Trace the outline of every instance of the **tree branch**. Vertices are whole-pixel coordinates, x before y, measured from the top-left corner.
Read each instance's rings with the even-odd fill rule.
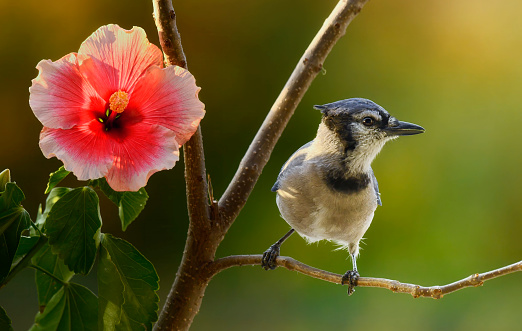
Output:
[[[183,147],[188,214],[189,214],[189,227],[183,257],[174,282],[154,328],[156,330],[188,330],[201,304],[208,282],[199,270],[200,266],[207,264],[214,259],[219,240],[214,239],[214,233],[211,228],[207,193],[208,189],[202,136],[200,126],[197,131]],[[160,41],[165,57],[166,65],[176,65],[187,68],[187,62],[181,43],[181,38],[176,25],[176,16],[171,0],[153,0],[154,16]]]
[[[270,111],[242,160],[234,177],[219,202],[219,209],[224,226],[222,230],[225,234],[245,204],[285,127],[313,80],[322,69],[323,64],[327,56],[335,44],[344,34],[348,25],[359,12],[368,0],[340,0],[299,61],[296,67]]]
[[[187,64],[186,59],[181,42],[181,38],[176,25],[176,15],[171,0],[153,0],[153,15],[158,32],[161,46],[165,56],[165,62],[169,65],[177,65],[187,69]]]
[[[187,190],[187,200],[189,215],[191,222],[196,222],[203,227],[208,227],[209,212],[207,195],[208,189],[201,129],[199,126],[196,132],[189,141],[185,144],[183,149],[185,166],[185,174]],[[154,14],[155,23],[157,27],[159,39],[165,56],[165,61],[167,65],[176,65],[188,69],[187,62],[181,42],[181,38],[176,23],[176,15],[171,0],[153,0]]]
[[[358,281],[357,287],[374,287],[385,288],[397,293],[406,293],[411,294],[414,298],[421,297],[430,297],[436,299],[440,299],[445,295],[467,287],[475,287],[482,286],[485,281],[512,273],[522,271],[522,261],[497,269],[480,274],[476,273],[458,281],[442,286],[436,286],[426,287],[414,284],[402,283],[398,281],[381,278],[360,277]],[[276,261],[277,265],[292,271],[296,271],[305,275],[332,283],[341,284],[342,275],[322,270],[309,266],[290,257],[279,256]],[[208,272],[213,276],[222,271],[233,266],[256,265],[261,265],[262,255],[237,255],[218,259],[208,266]]]

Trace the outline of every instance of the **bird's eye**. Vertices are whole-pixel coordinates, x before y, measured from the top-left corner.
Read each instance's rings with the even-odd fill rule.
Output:
[[[371,117],[365,117],[362,121],[362,123],[366,126],[370,126],[374,124],[375,120]]]

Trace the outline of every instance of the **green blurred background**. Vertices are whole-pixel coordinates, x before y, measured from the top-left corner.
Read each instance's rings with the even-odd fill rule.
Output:
[[[261,253],[290,228],[279,216],[274,195],[270,190],[280,168],[292,152],[313,138],[321,116],[311,106],[351,97],[364,97],[374,100],[398,118],[425,126],[424,135],[402,138],[387,145],[373,166],[380,184],[383,201],[367,234],[359,262],[361,275],[389,278],[424,285],[441,285],[474,274],[521,260],[522,141],[520,101],[522,82],[522,2],[515,0],[372,0],[350,26],[325,63],[326,74],[318,76],[292,118],[243,211],[218,250],[218,255]],[[190,71],[195,75],[208,113],[202,123],[208,172],[217,198],[223,193],[256,131],[303,52],[337,1],[268,0],[262,1],[204,0],[200,1],[174,1]],[[361,288],[350,298],[344,288],[280,268],[269,273],[256,266],[226,269],[210,283],[200,311],[193,324],[193,330],[441,330],[521,330],[522,274],[515,274],[488,282],[484,287],[459,291],[440,300],[418,299],[381,289]],[[151,41],[158,45],[150,1],[108,0],[71,1],[16,1],[0,0],[0,170],[8,167],[28,198],[23,205],[35,216],[49,174],[60,166],[58,159],[45,160],[37,144],[41,126],[28,106],[30,80],[37,75],[36,65],[42,58],[55,60],[79,49],[80,43],[101,25],[115,23],[128,29],[135,25],[145,28]],[[182,161],[172,170],[153,175],[147,187],[150,198],[144,213],[125,233],[121,232],[116,208],[102,198],[103,231],[128,239],[155,265],[161,279],[161,306],[167,294],[182,254],[187,227]],[[12,319],[15,330],[26,330],[31,324],[38,309],[32,270],[27,270],[0,291],[0,302]],[[282,253],[319,268],[342,274],[350,265],[346,252],[336,251],[331,243],[307,244],[295,235],[283,246]],[[95,269],[91,276],[74,278],[96,291]],[[72,177],[66,185],[79,185]]]

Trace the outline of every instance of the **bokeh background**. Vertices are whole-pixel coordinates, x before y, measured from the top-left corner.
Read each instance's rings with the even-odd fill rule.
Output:
[[[383,206],[378,209],[359,258],[360,275],[390,278],[423,285],[440,285],[521,260],[522,115],[521,108],[522,68],[522,2],[515,0],[375,0],[368,3],[325,62],[326,73],[317,77],[283,134],[250,199],[217,252],[219,257],[231,254],[259,254],[289,229],[279,215],[271,188],[280,168],[293,151],[313,138],[321,116],[312,106],[350,97],[364,97],[374,100],[400,119],[420,124],[428,130],[423,135],[401,138],[387,145],[373,166],[381,188]],[[261,1],[203,0],[199,1],[175,1],[178,23],[191,72],[195,75],[208,113],[202,123],[207,164],[216,198],[223,193],[249,143],[307,45],[337,1],[269,0]],[[515,274],[494,280],[479,288],[462,290],[440,300],[418,299],[381,289],[361,288],[350,298],[340,286],[316,280],[281,268],[268,273],[259,267],[240,267],[221,272],[209,285],[201,310],[194,321],[193,330],[471,330],[521,330],[522,274]],[[133,0],[45,1],[0,1],[0,169],[11,168],[13,178],[28,196],[24,205],[35,217],[38,205],[45,201],[44,191],[49,173],[61,166],[57,159],[45,160],[37,145],[41,126],[28,106],[30,80],[38,75],[35,66],[42,58],[55,60],[79,49],[80,43],[101,25],[115,23],[128,29],[135,25],[145,28],[151,41],[159,45],[150,2]],[[181,258],[187,227],[182,160],[174,169],[153,175],[147,187],[150,198],[143,215],[122,233],[114,206],[102,198],[103,231],[127,239],[155,264],[161,280],[160,298],[163,305]],[[27,270],[0,291],[0,302],[12,319],[15,330],[25,330],[31,325],[38,308],[32,270]],[[351,265],[346,254],[329,243],[308,245],[295,234],[283,247],[282,253],[319,268],[342,274]],[[91,275],[74,279],[96,291],[95,269]],[[80,185],[72,176],[64,184]]]

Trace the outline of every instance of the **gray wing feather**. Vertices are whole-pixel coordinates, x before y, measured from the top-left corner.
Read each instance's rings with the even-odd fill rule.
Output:
[[[370,168],[371,171],[370,176],[371,176],[377,200],[377,204],[380,206],[382,206],[382,203],[379,190],[378,183],[376,178],[373,172],[373,169]]]
[[[302,164],[304,160],[304,156],[302,157],[295,157],[296,154],[300,151],[306,148],[310,147],[313,141],[311,141],[301,147],[295,152],[294,152],[291,156],[285,163],[282,167],[275,183],[271,189],[272,192],[276,192],[280,187],[280,181],[283,176],[284,176],[285,170],[286,169],[290,166],[294,167],[298,166]]]

